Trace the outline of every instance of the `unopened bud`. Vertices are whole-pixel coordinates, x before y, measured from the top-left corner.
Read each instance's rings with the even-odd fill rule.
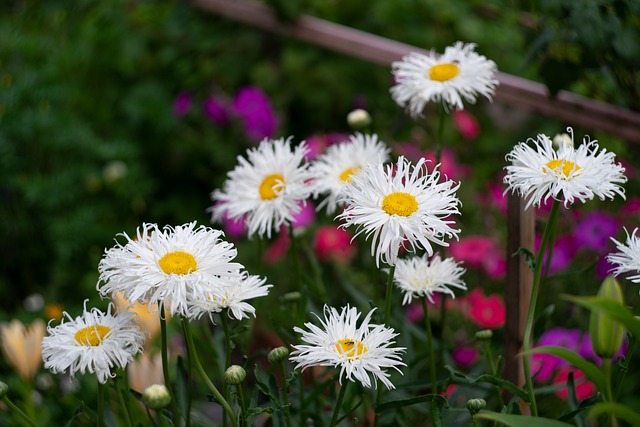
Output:
[[[371,116],[366,110],[360,109],[356,109],[352,111],[347,115],[347,123],[351,128],[356,130],[365,128],[369,126],[372,122]]]
[[[493,331],[491,329],[487,329],[485,330],[477,331],[475,334],[476,339],[481,340],[489,340],[491,339],[493,335]]]
[[[246,377],[246,373],[245,369],[238,365],[232,365],[225,371],[224,376],[224,380],[227,384],[231,384],[236,385],[241,383]]]
[[[473,415],[477,414],[480,410],[486,407],[487,402],[483,399],[478,398],[476,399],[471,399],[467,401],[466,406],[470,413]]]
[[[142,395],[142,400],[145,405],[150,409],[155,409],[153,410],[161,409],[169,405],[171,401],[171,397],[168,390],[164,385],[159,384],[155,384],[150,386],[145,389]]]
[[[286,301],[295,301],[299,300],[302,296],[303,295],[299,292],[295,291],[293,292],[289,292],[283,295],[283,299]]]
[[[556,149],[559,149],[565,147],[573,147],[573,141],[570,135],[569,135],[565,133],[560,133],[562,134],[556,134],[553,139],[553,144]]]
[[[609,359],[617,353],[622,343],[624,332],[624,328],[622,324],[612,319],[606,313],[596,310],[592,310],[590,317],[589,331],[593,349],[596,355],[600,357]],[[624,302],[621,289],[616,279],[612,276],[607,276],[603,282],[598,292],[597,296],[603,299],[607,299],[613,301],[623,304]]]
[[[267,357],[269,362],[274,364],[277,363],[281,362],[282,360],[286,359],[289,354],[289,350],[285,347],[281,346],[273,349],[269,352]]]

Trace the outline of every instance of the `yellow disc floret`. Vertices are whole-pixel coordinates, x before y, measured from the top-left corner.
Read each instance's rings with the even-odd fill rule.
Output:
[[[357,167],[351,167],[344,170],[340,175],[340,179],[343,181],[347,182],[351,182],[352,176],[356,174],[360,171],[361,168],[356,166]]]
[[[197,265],[195,258],[192,254],[182,251],[174,251],[166,254],[158,261],[160,268],[167,274],[185,275],[196,271]]]
[[[259,193],[262,200],[270,200],[276,198],[280,192],[285,188],[285,182],[283,176],[280,174],[273,174],[268,176],[264,179],[260,185],[259,189]]]
[[[348,360],[356,360],[360,358],[363,354],[367,352],[367,348],[361,341],[350,339],[340,339],[336,344],[336,350],[342,355],[346,356]]]
[[[459,74],[459,68],[457,64],[451,63],[443,63],[432,66],[429,70],[429,78],[432,80],[442,82],[447,81],[453,78]]]
[[[383,199],[382,208],[389,215],[409,216],[418,210],[418,203],[415,197],[409,193],[401,192],[395,192],[388,195]]]
[[[555,171],[560,168],[565,177],[569,177],[571,171],[576,171],[580,170],[580,166],[576,165],[574,162],[567,160],[554,159],[546,163],[546,167],[551,171]]]
[[[99,346],[111,329],[109,327],[102,325],[92,325],[83,328],[79,330],[75,333],[74,337],[79,344],[85,346]]]

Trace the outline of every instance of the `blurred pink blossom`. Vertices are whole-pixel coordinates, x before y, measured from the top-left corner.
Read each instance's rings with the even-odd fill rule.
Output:
[[[183,117],[189,110],[191,105],[192,97],[190,93],[185,91],[183,91],[178,94],[174,100],[173,106],[173,110],[174,116],[178,117]]]
[[[480,126],[476,118],[472,114],[465,110],[458,110],[453,112],[453,122],[456,128],[465,139],[470,140],[475,139],[480,133]]]
[[[608,245],[611,236],[615,236],[618,231],[619,226],[618,222],[613,215],[603,211],[592,211],[578,221],[573,230],[573,237],[576,244],[579,248],[584,248],[594,250],[599,252]]]
[[[471,168],[467,165],[463,165],[458,162],[454,151],[448,147],[444,147],[441,151],[440,164],[441,181],[447,179],[457,181],[471,174]],[[430,162],[429,167],[430,172],[435,166],[435,150],[431,150],[424,153],[422,156],[432,161]]]
[[[551,260],[548,270],[549,274],[553,274],[565,269],[569,266],[578,249],[572,234],[565,234],[557,237],[554,243]],[[542,238],[539,234],[536,234],[535,239],[535,246],[536,254],[539,249]],[[543,261],[543,268],[546,268],[547,258],[549,251],[547,247]]]
[[[305,228],[314,223],[316,217],[315,212],[315,208],[312,202],[306,201],[308,202],[299,202],[298,205],[300,209],[298,213],[293,214],[293,220],[292,225],[294,229],[301,228]]]
[[[236,219],[229,218],[226,211],[222,218],[222,226],[226,236],[232,238],[240,238],[246,235],[247,232],[245,224],[245,218],[243,217]]]
[[[468,368],[474,365],[478,359],[479,353],[476,347],[457,346],[452,352],[452,357],[455,363],[459,366],[464,369]]]
[[[350,135],[342,133],[329,133],[327,134],[312,135],[306,138],[306,144],[309,150],[305,157],[308,160],[313,160],[325,151],[328,146],[338,143],[348,141]]]
[[[494,279],[498,279],[504,276],[506,272],[506,258],[503,250],[496,241],[488,237],[482,236],[469,236],[461,238],[459,241],[450,242],[449,252],[454,258],[472,268],[481,269],[490,277]]]
[[[319,226],[314,237],[314,251],[319,260],[326,261],[334,261],[344,263],[350,262],[356,254],[356,246],[351,243],[351,234],[345,230],[334,225]]]
[[[493,294],[486,297],[480,288],[475,288],[466,298],[469,303],[469,308],[468,315],[470,319],[480,327],[494,329],[504,326],[506,314],[506,309],[502,297],[498,294]]]
[[[558,385],[566,385],[564,387],[556,391],[555,394],[562,399],[566,401],[568,394],[568,389],[566,386],[569,374],[571,372],[573,372],[576,398],[581,401],[595,394],[597,390],[594,384],[586,378],[583,372],[566,364],[565,366],[561,367],[553,380],[553,384]]]
[[[206,118],[216,125],[226,125],[229,120],[229,116],[227,110],[227,105],[225,101],[221,98],[212,96],[203,101],[203,112]]]
[[[260,88],[251,86],[240,88],[232,103],[232,111],[243,121],[245,133],[250,140],[257,142],[265,138],[269,138],[273,137],[278,127],[278,119],[274,110],[268,97]]]

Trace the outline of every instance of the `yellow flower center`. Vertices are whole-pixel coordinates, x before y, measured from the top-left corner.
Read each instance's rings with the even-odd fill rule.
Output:
[[[174,251],[166,254],[158,261],[160,268],[167,274],[185,275],[197,270],[197,264],[193,255],[183,251]]]
[[[418,203],[415,197],[409,193],[401,192],[395,192],[388,195],[383,199],[382,208],[389,215],[409,216],[418,210]]]
[[[262,200],[270,200],[276,198],[279,193],[283,190],[285,186],[285,182],[283,176],[279,174],[273,174],[268,176],[264,179],[260,185],[259,189],[259,193]]]
[[[442,82],[447,81],[453,78],[459,74],[459,68],[457,64],[451,63],[443,63],[432,66],[429,71],[429,79]]]
[[[111,330],[109,327],[101,325],[93,325],[82,328],[75,333],[74,337],[79,344],[85,346],[97,346],[101,344],[105,337]]]
[[[361,168],[356,166],[357,167],[349,168],[346,169],[341,173],[340,178],[341,180],[347,182],[351,182],[352,176],[356,174],[360,171]]]
[[[576,165],[574,162],[567,160],[554,159],[554,160],[549,161],[546,165],[547,168],[552,171],[556,171],[559,167],[566,178],[570,176],[571,171],[576,171],[580,170],[580,166]]]
[[[361,341],[349,339],[342,339],[337,342],[336,346],[336,350],[342,355],[346,356],[348,360],[356,360],[360,358],[363,354],[367,352],[367,348]]]

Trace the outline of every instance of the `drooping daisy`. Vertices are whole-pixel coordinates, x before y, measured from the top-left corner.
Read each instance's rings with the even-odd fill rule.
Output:
[[[281,138],[276,140],[264,139],[258,146],[247,151],[247,158],[238,156],[238,165],[229,173],[222,190],[216,190],[211,194],[214,204],[210,209],[213,221],[219,221],[225,213],[230,219],[238,219],[244,216],[250,239],[256,233],[262,238],[265,234],[269,239],[273,230],[279,230],[282,224],[290,224],[294,216],[300,209],[299,202],[305,201],[311,193],[308,183],[309,177],[308,164],[304,163],[304,156],[309,151],[304,142],[295,147],[291,147],[290,139]]]
[[[471,104],[475,103],[477,95],[481,95],[491,100],[498,82],[494,77],[498,69],[494,62],[475,52],[475,44],[468,44],[458,41],[452,46],[447,47],[442,55],[438,56],[432,51],[427,55],[413,52],[407,55],[401,61],[392,63],[392,70],[396,83],[391,89],[391,96],[397,104],[408,109],[411,116],[415,118],[421,116],[426,102],[442,102],[447,110],[464,110],[463,99]]]
[[[232,244],[222,240],[223,232],[204,226],[196,227],[196,221],[180,226],[166,226],[161,231],[156,224],[145,224],[137,230],[137,235],[134,240],[125,233],[120,234],[128,241],[123,245],[117,243],[115,247],[107,250],[99,264],[100,275],[97,287],[102,296],[110,296],[115,293],[122,292],[125,299],[131,302],[138,301],[152,306],[163,302],[173,315],[188,317],[190,299],[215,292],[221,286],[227,285],[234,276],[239,276],[242,265],[231,261],[237,256],[237,251]]]
[[[390,150],[383,141],[379,140],[377,134],[367,135],[358,132],[349,137],[348,141],[333,145],[311,165],[310,172],[313,177],[312,188],[315,198],[322,194],[327,196],[318,206],[318,210],[325,206],[328,214],[335,212],[338,200],[342,195],[343,188],[363,167],[371,163],[383,163],[388,161]]]
[[[86,302],[82,315],[73,319],[66,311],[60,325],[53,327],[47,326],[48,335],[42,339],[42,356],[45,368],[50,369],[53,373],[68,372],[73,377],[77,371],[83,374],[87,371],[96,374],[99,382],[104,384],[110,377],[115,377],[114,369],[126,367],[133,359],[136,354],[142,351],[145,337],[135,322],[133,313],[125,311],[116,315],[112,314],[112,304],[109,304],[106,314],[96,308],[87,311]]]
[[[627,240],[624,244],[612,238],[611,239],[616,245],[618,252],[612,253],[607,256],[607,261],[617,266],[611,271],[616,277],[624,273],[637,273],[634,275],[627,278],[634,283],[640,283],[640,236],[636,235],[638,228],[635,228],[631,234],[629,234],[625,227],[625,232],[627,235]]]
[[[358,380],[364,386],[370,388],[372,384],[370,376],[374,378],[373,386],[377,388],[376,379],[381,381],[389,389],[395,388],[389,379],[390,375],[385,369],[392,368],[400,372],[399,366],[407,366],[402,362],[400,354],[404,352],[405,348],[397,347],[390,347],[395,343],[394,338],[398,335],[394,330],[383,325],[370,324],[370,319],[375,309],[371,310],[359,326],[355,325],[361,315],[356,308],[346,306],[339,312],[334,308],[324,305],[324,320],[316,315],[321,324],[321,328],[309,322],[304,324],[309,330],[294,327],[294,331],[302,334],[301,339],[305,344],[292,346],[295,350],[290,354],[290,359],[297,363],[296,368],[305,369],[312,366],[331,366],[340,368],[339,380],[341,384],[343,376],[352,381]]]
[[[585,137],[582,144],[577,147],[572,144],[564,143],[554,150],[552,139],[541,133],[536,140],[529,139],[533,146],[521,141],[505,158],[513,164],[506,167],[507,174],[504,179],[508,191],[519,194],[527,200],[526,208],[532,205],[538,206],[549,199],[564,200],[565,208],[577,199],[583,203],[597,196],[602,200],[609,198],[613,199],[616,193],[625,199],[624,190],[620,185],[628,180],[624,175],[625,169],[619,164],[614,163],[615,154],[604,149],[600,150],[597,141]],[[568,129],[570,134],[573,140],[573,130]]]
[[[432,297],[434,293],[443,293],[455,298],[452,287],[464,290],[468,289],[462,278],[465,270],[452,258],[441,259],[439,254],[434,255],[431,261],[426,254],[421,257],[414,257],[398,260],[393,278],[395,285],[404,292],[403,305],[410,303],[414,297],[418,298],[425,297],[432,303],[434,302]]]
[[[265,285],[266,279],[243,272],[242,276],[234,278],[231,280],[229,285],[218,287],[217,292],[207,295],[205,298],[199,297],[191,301],[190,308],[190,318],[199,318],[204,314],[210,314],[219,312],[226,308],[229,310],[229,315],[239,320],[243,318],[249,318],[248,314],[255,316],[255,308],[246,301],[251,299],[268,295],[270,284]]]
[[[436,167],[432,172],[428,174],[425,158],[421,159],[415,165],[401,156],[395,165],[368,165],[345,187],[343,201],[347,206],[338,217],[346,222],[340,227],[347,227],[354,225],[359,229],[356,234],[364,233],[367,238],[372,237],[371,254],[376,257],[377,266],[380,260],[390,265],[395,265],[400,247],[404,247],[413,253],[417,247],[423,247],[431,257],[433,253],[432,243],[447,247],[446,237],[456,237],[460,230],[451,227],[454,223],[450,215],[459,213],[457,207],[460,203],[455,194],[460,184],[449,180],[439,182],[440,174]]]

